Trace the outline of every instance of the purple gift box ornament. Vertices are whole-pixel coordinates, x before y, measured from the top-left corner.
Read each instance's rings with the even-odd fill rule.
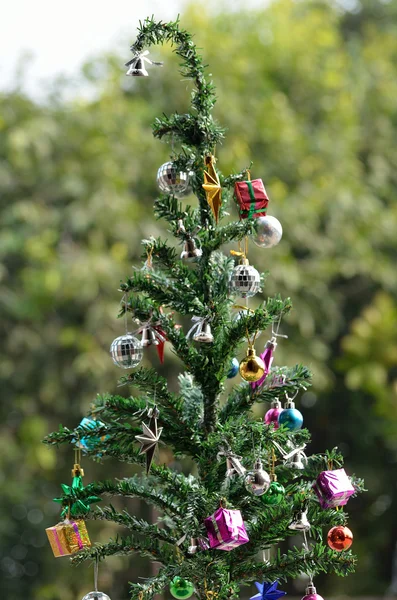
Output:
[[[265,369],[264,373],[261,378],[257,381],[250,383],[252,390],[255,390],[261,386],[264,382],[270,370],[273,360],[273,353],[277,346],[276,337],[272,337],[271,340],[267,341],[264,350],[264,352],[260,354],[260,358],[261,358],[265,365]]]
[[[211,548],[228,551],[249,541],[240,510],[229,510],[221,506],[214,514],[206,518],[204,522],[207,532],[210,545]]]
[[[355,489],[351,483],[350,479],[343,468],[340,469],[325,471],[319,474],[316,481],[313,485],[314,490],[319,499],[321,507],[325,509],[345,505],[350,497],[355,493]]]

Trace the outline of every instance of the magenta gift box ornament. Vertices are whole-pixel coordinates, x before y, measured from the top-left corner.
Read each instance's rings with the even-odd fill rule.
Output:
[[[260,357],[264,363],[265,369],[263,376],[257,381],[250,383],[252,389],[254,390],[261,386],[265,380],[270,370],[273,360],[273,353],[277,346],[276,338],[272,336],[272,339],[267,342],[264,349],[264,352],[260,354]]]
[[[221,506],[214,514],[206,518],[204,522],[207,531],[210,547],[216,549],[229,551],[236,547],[249,542],[249,539],[244,524],[240,510],[230,510]]]
[[[319,499],[321,507],[325,509],[345,505],[350,497],[355,493],[355,489],[351,483],[350,479],[343,468],[340,469],[325,471],[319,474],[316,481],[313,485],[313,488]]]

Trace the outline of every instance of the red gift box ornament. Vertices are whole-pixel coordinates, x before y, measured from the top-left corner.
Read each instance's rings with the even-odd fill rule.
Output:
[[[244,524],[240,510],[230,510],[221,506],[214,514],[206,518],[204,522],[207,532],[210,545],[210,548],[215,548],[221,550],[230,551],[236,547],[249,542],[249,539]]]
[[[345,505],[350,497],[355,493],[355,489],[351,483],[350,479],[343,468],[340,469],[325,471],[319,474],[316,481],[313,485],[314,490],[319,499],[321,507],[325,509]]]
[[[258,179],[250,180],[250,178],[246,181],[240,182],[236,182],[234,190],[235,198],[239,206],[240,218],[245,220],[246,218],[253,219],[261,216],[265,216],[269,200],[262,179]]]

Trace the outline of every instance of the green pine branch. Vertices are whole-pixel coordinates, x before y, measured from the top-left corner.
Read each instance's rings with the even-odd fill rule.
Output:
[[[192,230],[200,224],[200,211],[197,209],[193,209],[190,205],[185,206],[174,195],[162,194],[154,201],[154,213],[157,219],[164,219],[170,223],[174,228],[179,220],[182,220],[187,231]],[[172,161],[177,164],[181,161],[176,160]],[[182,171],[184,166],[180,165]]]
[[[297,578],[303,573],[313,576],[322,572],[327,573],[335,573],[340,576],[344,576],[355,571],[356,557],[349,551],[341,553],[336,552],[321,544],[315,544],[308,553],[305,549],[293,548],[285,554],[278,553],[277,557],[269,564],[264,562],[256,563],[250,560],[245,563],[241,561],[241,557],[236,552],[232,573],[232,577],[247,583],[259,580],[273,581],[279,579],[286,580],[292,578]]]
[[[217,250],[224,244],[229,243],[232,241],[241,241],[247,236],[253,233],[255,229],[255,222],[251,220],[248,219],[229,223],[227,225],[218,227],[214,233],[211,232],[211,236],[207,235],[207,240],[203,238],[203,243],[206,243],[208,249],[212,252]]]
[[[180,516],[184,513],[175,501],[175,494],[171,497],[170,493],[155,489],[149,479],[144,480],[135,475],[134,477],[128,478],[118,481],[105,481],[92,483],[87,486],[79,494],[79,498],[84,500],[87,495],[123,496],[121,497],[141,498],[150,504],[161,510],[171,518]]]
[[[93,547],[82,550],[71,557],[71,562],[77,565],[89,559],[96,561],[102,560],[108,556],[128,555],[134,552],[160,562],[162,562],[162,550],[159,541],[155,539],[136,539],[133,535],[123,538],[117,537],[115,541],[111,540],[108,544],[97,544]]]
[[[160,529],[157,525],[153,525],[142,519],[138,519],[134,516],[129,514],[127,511],[119,512],[111,505],[103,508],[99,507],[94,511],[90,513],[90,520],[104,520],[113,522],[123,526],[135,532],[160,541],[166,542],[171,544],[175,544],[177,540],[167,529],[163,528]]]
[[[132,276],[127,278],[126,282],[120,285],[120,289],[123,293],[138,292],[142,292],[146,294],[160,306],[168,307],[182,314],[191,314],[193,308],[197,306],[197,308],[203,310],[202,304],[197,297],[197,294],[191,285],[184,285],[180,280],[177,284],[158,272],[151,269],[149,272],[138,271],[134,272]]]
[[[223,422],[233,416],[247,410],[257,402],[270,402],[276,399],[281,398],[287,394],[292,395],[296,392],[306,389],[310,387],[312,374],[308,368],[302,365],[297,365],[294,367],[278,367],[272,368],[262,387],[253,391],[248,383],[241,383],[233,389],[220,413],[220,420]]]

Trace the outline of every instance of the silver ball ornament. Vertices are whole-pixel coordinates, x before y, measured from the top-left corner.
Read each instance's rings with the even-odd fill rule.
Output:
[[[254,267],[246,263],[242,263],[234,267],[230,277],[229,286],[231,293],[238,295],[243,298],[252,297],[260,290],[260,274]]]
[[[132,334],[128,333],[115,339],[110,346],[110,351],[114,364],[125,369],[135,368],[141,361],[143,357],[143,352],[142,345],[139,339],[135,337]]]
[[[248,472],[246,476],[244,481],[246,489],[254,495],[256,496],[260,496],[267,492],[270,486],[271,482],[270,476],[263,468],[261,460],[258,459],[255,463],[253,471]]]
[[[160,190],[164,193],[173,194],[177,196],[182,196],[190,192],[189,179],[189,174],[176,168],[175,164],[172,162],[166,162],[158,168],[157,177],[157,184]]]
[[[110,600],[110,597],[106,594],[102,592],[98,591],[92,591],[85,595],[82,600]]]
[[[253,242],[260,248],[270,248],[276,245],[281,241],[283,231],[281,223],[273,216],[265,215],[267,216],[262,216],[255,219],[255,231],[256,233],[253,238]]]

